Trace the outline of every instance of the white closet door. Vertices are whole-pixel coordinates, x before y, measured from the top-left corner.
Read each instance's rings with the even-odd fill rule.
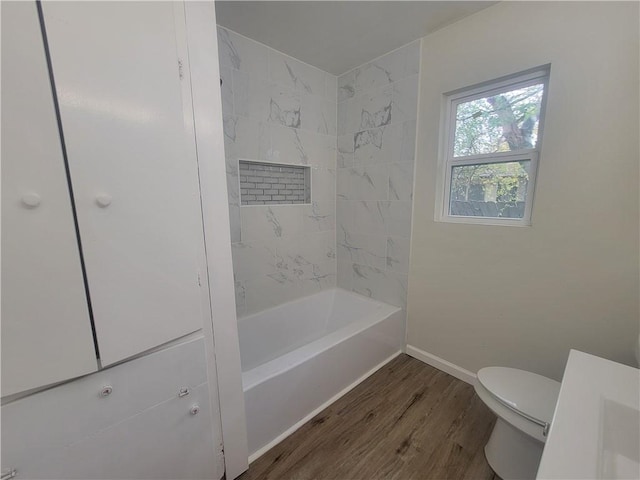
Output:
[[[2,307],[2,394],[7,395],[79,376],[97,370],[97,365],[69,193],[40,26],[35,2],[2,2],[2,101],[1,105],[2,163]]]
[[[107,365],[202,328],[203,299],[199,277],[204,270],[203,237],[193,126],[183,4],[175,2],[42,2],[66,142],[100,354],[103,365]]]

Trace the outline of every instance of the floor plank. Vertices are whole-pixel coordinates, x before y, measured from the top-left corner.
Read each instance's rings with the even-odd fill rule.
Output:
[[[488,480],[498,479],[486,462],[483,450],[495,421],[495,417],[475,394],[472,386],[404,354],[395,359],[304,425],[296,432],[254,462],[239,480],[404,480],[451,479]]]

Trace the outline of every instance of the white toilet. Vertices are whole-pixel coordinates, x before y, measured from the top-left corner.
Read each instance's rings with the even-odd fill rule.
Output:
[[[516,479],[535,479],[547,433],[554,413],[560,387],[560,383],[546,377],[522,370],[503,367],[487,367],[478,371],[475,389],[480,398],[498,417],[490,438],[485,448],[485,454],[489,464],[496,474],[505,480]]]

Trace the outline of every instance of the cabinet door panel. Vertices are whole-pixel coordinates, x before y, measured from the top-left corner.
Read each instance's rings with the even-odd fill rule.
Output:
[[[46,463],[37,461],[23,469],[26,478],[47,480],[54,479],[113,479],[186,480],[217,479],[221,477],[220,470],[222,463],[219,451],[215,455],[211,426],[212,418],[208,395],[208,384],[203,384],[193,390],[189,398],[182,399],[176,398],[169,400],[64,449],[47,452]],[[201,408],[197,415],[191,415],[190,410],[194,404]]]
[[[184,45],[184,14],[182,5],[175,2],[44,2],[43,7],[70,166],[100,354],[104,366],[199,329],[202,325],[202,291],[199,285],[199,273],[204,265],[203,238],[186,49]]]
[[[206,383],[206,365],[203,339],[200,338],[123,363],[71,382],[17,400],[1,407],[2,468],[17,468],[24,476],[19,478],[31,478],[24,469],[26,465],[44,464],[41,475],[47,472],[45,459],[51,452],[63,450],[65,446],[79,444],[98,433],[123,422],[171,398],[178,398],[179,389],[187,386],[192,392],[196,386]],[[112,387],[112,393],[107,396],[100,396],[101,389],[107,385]],[[181,398],[187,409],[193,398],[193,394]],[[111,478],[108,471],[104,471],[105,478]],[[159,426],[166,427],[167,423],[161,421]],[[136,443],[125,443],[129,448]],[[206,427],[212,429],[211,421]]]
[[[7,395],[79,376],[96,370],[97,366],[70,198],[41,31],[35,2],[2,2],[2,149],[2,394]]]
[[[221,437],[218,433],[219,419],[210,409],[203,338],[196,339],[150,354],[2,406],[2,469],[17,468],[19,479],[92,479],[96,478],[123,479],[198,479],[211,478],[223,469]],[[105,385],[112,385],[112,394],[101,397],[100,392]],[[190,415],[190,409],[196,403],[202,410],[196,415]],[[189,395],[179,397],[178,393],[182,387],[189,387]]]

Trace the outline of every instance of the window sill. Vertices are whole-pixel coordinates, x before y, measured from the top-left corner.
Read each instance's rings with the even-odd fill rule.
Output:
[[[523,219],[505,219],[492,217],[450,216],[441,216],[434,219],[436,222],[443,223],[450,223],[476,225],[497,226],[522,227],[531,227],[531,221]]]

